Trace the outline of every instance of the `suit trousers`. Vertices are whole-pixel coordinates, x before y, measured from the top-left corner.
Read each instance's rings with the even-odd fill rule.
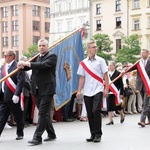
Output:
[[[148,96],[145,94],[144,99],[143,107],[140,120],[141,122],[145,122],[146,118],[147,117],[148,117],[148,121],[150,121],[150,97],[146,97]]]
[[[48,136],[49,137],[56,137],[55,132],[53,127],[51,117],[50,119],[50,114],[51,102],[53,99],[53,95],[43,95],[45,96],[40,95],[37,93],[36,97],[35,95],[35,100],[37,107],[39,111],[39,115],[38,122],[36,129],[34,133],[33,139],[38,140],[40,140],[42,135],[46,129]]]
[[[10,101],[6,102],[2,102],[0,105],[0,136],[4,128],[10,114],[12,112],[13,115],[15,119],[17,124],[16,123],[17,129],[16,134],[19,136],[24,136],[23,129],[24,128],[22,115],[22,111],[20,105],[20,103],[14,104],[13,101]]]
[[[84,99],[87,112],[88,117],[88,121],[90,130],[91,136],[96,137],[94,136],[101,137],[102,133],[102,128],[101,130],[102,125],[101,110],[101,105],[103,97],[103,92],[100,92],[95,95],[90,97],[86,96],[84,96]]]

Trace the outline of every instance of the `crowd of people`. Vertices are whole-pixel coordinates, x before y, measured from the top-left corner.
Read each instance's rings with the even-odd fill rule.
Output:
[[[47,132],[47,136],[44,140],[45,142],[57,139],[53,124],[60,121],[69,122],[77,120],[89,122],[90,138],[85,139],[88,142],[92,142],[96,143],[101,141],[102,133],[102,116],[108,115],[108,123],[105,125],[114,125],[113,117],[120,115],[120,123],[122,124],[125,120],[125,115],[127,114],[131,115],[140,113],[141,117],[138,125],[142,127],[146,125],[150,125],[150,105],[149,101],[150,89],[148,85],[150,73],[149,66],[150,64],[149,51],[145,49],[141,49],[141,59],[135,64],[128,63],[122,64],[109,61],[108,66],[105,60],[97,55],[98,49],[96,43],[92,41],[87,44],[88,57],[81,61],[77,73],[79,76],[79,83],[77,92],[72,94],[69,102],[63,106],[60,110],[56,111],[54,105],[54,101],[53,97],[55,93],[56,83],[56,78],[55,73],[57,61],[57,56],[49,51],[48,50],[48,41],[44,39],[40,39],[38,43],[39,56],[38,54],[30,63],[25,56],[22,56],[18,63],[15,59],[17,54],[12,50],[7,50],[4,54],[5,62],[1,69],[1,78],[3,78],[12,72],[18,69],[15,73],[1,82],[0,97],[0,135],[2,134],[4,127],[9,127],[8,124],[16,126],[16,140],[21,140],[24,136],[24,128],[31,124],[37,125],[32,139],[29,143],[35,145],[42,144],[42,136],[45,131]],[[105,109],[101,107],[105,101],[106,103]],[[146,123],[146,117],[148,118],[148,122]],[[130,89],[130,93],[126,92]]]

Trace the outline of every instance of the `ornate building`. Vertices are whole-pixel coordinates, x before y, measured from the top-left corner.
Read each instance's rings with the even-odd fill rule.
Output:
[[[20,0],[1,0],[0,3],[0,35],[1,39],[0,46],[0,57],[2,57],[3,53],[6,49],[12,49],[16,51],[19,57],[23,52],[27,51],[28,47],[34,43],[38,43],[36,42],[41,38],[45,38],[49,40],[50,17],[50,1],[48,0],[24,0],[26,1]]]

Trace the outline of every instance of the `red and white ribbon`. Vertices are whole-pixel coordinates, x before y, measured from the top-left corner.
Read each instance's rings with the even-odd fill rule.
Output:
[[[5,81],[10,90],[14,93],[15,93],[16,87],[16,85],[10,77],[8,77]],[[21,94],[21,100],[20,98],[21,102],[20,100],[21,104],[21,109],[24,110],[24,96],[22,92]],[[4,66],[4,72],[3,72],[5,77],[6,76],[8,75],[8,68],[7,70],[8,67],[6,63]]]
[[[137,68],[141,77],[143,82],[146,89],[147,94],[150,95],[150,80],[146,72],[142,62],[140,61],[141,62],[137,63]]]
[[[110,85],[109,83],[109,89],[111,90],[111,91],[115,96],[115,103],[116,105],[120,103],[121,101],[119,96],[120,92],[119,91],[115,85],[113,83],[112,84],[110,79],[108,76],[109,80],[109,82],[110,84],[111,83]]]

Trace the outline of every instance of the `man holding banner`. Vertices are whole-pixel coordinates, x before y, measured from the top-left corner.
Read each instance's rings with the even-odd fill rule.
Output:
[[[35,98],[36,104],[39,111],[38,125],[37,126],[33,136],[33,139],[27,143],[29,143],[35,145],[42,144],[42,135],[46,129],[48,136],[47,134],[47,138],[44,139],[45,143],[47,141],[51,141],[56,139],[55,131],[54,130],[50,116],[51,101],[53,100],[53,95],[55,94],[56,82],[56,78],[55,73],[57,61],[57,56],[53,53],[49,51],[48,42],[46,39],[40,39],[38,42],[38,49],[40,54],[34,61],[30,62],[26,62],[22,61],[18,62],[18,68],[23,69],[32,69],[31,82],[31,90],[32,94]]]
[[[101,127],[102,125],[101,110],[101,106],[103,98],[108,96],[108,76],[107,71],[108,73],[108,68],[104,59],[96,55],[98,50],[95,42],[92,41],[87,44],[88,56],[88,57],[81,62],[78,69],[77,74],[80,75],[78,89],[78,91],[76,95],[79,100],[80,96],[83,87],[84,98],[85,104],[87,111],[88,118],[91,137],[85,140],[88,142],[99,142],[101,141],[102,131]],[[104,82],[103,80],[104,78]]]

